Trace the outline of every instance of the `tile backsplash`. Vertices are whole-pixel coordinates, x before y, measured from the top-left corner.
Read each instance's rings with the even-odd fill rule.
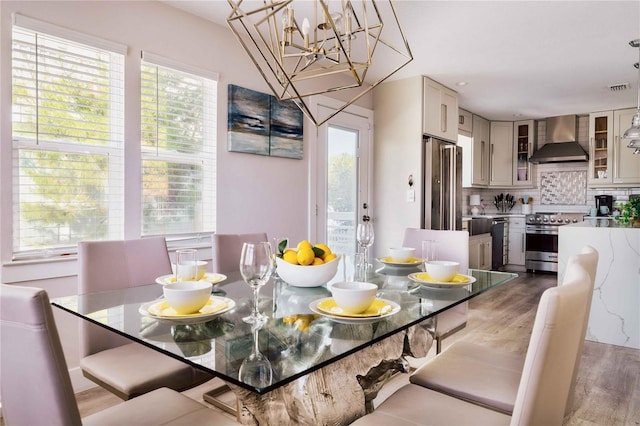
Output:
[[[613,188],[596,189],[587,187],[588,162],[570,162],[566,163],[557,163],[537,164],[536,169],[535,188],[463,188],[463,215],[470,215],[469,195],[478,193],[487,206],[484,213],[491,214],[498,212],[492,202],[495,195],[502,193],[509,193],[517,200],[525,195],[533,197],[531,208],[532,212],[546,211],[551,212],[574,212],[587,214],[590,208],[595,207],[595,196],[605,194],[614,196],[614,201],[627,202],[631,194],[640,194],[640,187],[630,188]],[[588,116],[578,116],[578,141],[588,153]],[[543,119],[538,122],[538,147],[544,143],[546,131],[546,124]],[[510,212],[515,213],[522,213],[522,204],[517,203]]]

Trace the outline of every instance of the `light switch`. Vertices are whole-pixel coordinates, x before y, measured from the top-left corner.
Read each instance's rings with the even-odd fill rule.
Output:
[[[409,189],[408,188],[406,198],[407,196],[407,202],[415,202],[415,190],[413,189]]]

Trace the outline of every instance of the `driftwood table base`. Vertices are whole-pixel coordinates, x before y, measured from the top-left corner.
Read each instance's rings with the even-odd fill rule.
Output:
[[[384,384],[397,372],[408,372],[408,366],[404,356],[425,357],[433,341],[432,328],[427,321],[372,345],[267,394],[261,395],[230,384],[239,401],[241,423],[247,425],[346,425],[373,410],[372,402]]]

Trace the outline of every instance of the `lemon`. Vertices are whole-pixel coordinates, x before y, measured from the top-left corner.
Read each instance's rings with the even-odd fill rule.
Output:
[[[300,265],[310,265],[314,262],[315,256],[313,250],[310,246],[308,247],[303,247],[297,251],[297,260]]]
[[[329,254],[332,254],[332,252],[328,246],[324,244],[316,244],[315,247],[320,249],[325,253],[322,255],[322,259],[326,261],[325,257],[326,258]]]
[[[296,265],[298,264],[298,260],[296,251],[291,249],[287,249],[283,254],[283,260],[284,260],[289,263]]]
[[[313,247],[310,242],[306,240],[303,240],[299,242],[297,246],[297,250],[298,252],[303,248],[305,248],[312,249]]]
[[[329,253],[331,254],[326,255],[323,260],[324,260],[324,263],[327,263],[336,258],[338,256],[334,253]]]
[[[324,264],[324,262],[321,258],[317,257],[315,257],[312,264],[314,266],[320,265]]]

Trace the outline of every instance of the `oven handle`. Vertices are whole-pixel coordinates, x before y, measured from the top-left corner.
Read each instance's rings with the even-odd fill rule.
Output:
[[[532,227],[527,226],[526,229],[526,234],[533,235],[540,234],[545,235],[558,235],[558,231],[556,227],[552,227],[544,228],[532,226]]]

